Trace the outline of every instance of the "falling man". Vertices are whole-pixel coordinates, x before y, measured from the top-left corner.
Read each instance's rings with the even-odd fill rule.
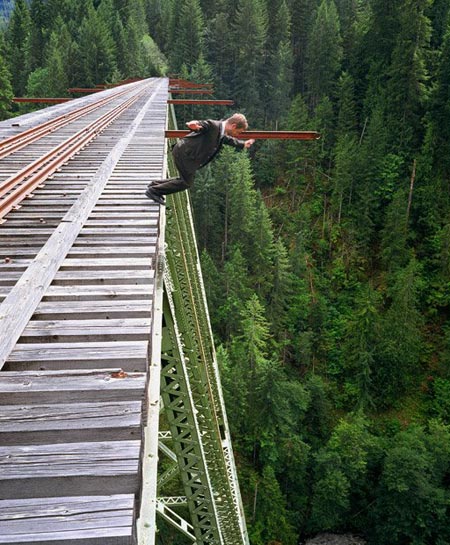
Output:
[[[164,195],[175,193],[190,188],[193,184],[196,171],[210,162],[219,152],[223,144],[229,145],[239,149],[247,149],[254,143],[254,139],[241,140],[237,137],[249,127],[245,116],[239,113],[235,113],[230,117],[222,121],[210,120],[196,120],[186,123],[191,132],[177,142],[172,151],[175,164],[179,173],[179,177],[152,181],[149,185],[145,193],[147,197],[161,204],[165,204]]]

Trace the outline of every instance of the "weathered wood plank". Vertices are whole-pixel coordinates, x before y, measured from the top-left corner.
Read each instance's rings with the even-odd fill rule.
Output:
[[[41,302],[37,308],[33,316],[33,320],[37,320],[80,319],[80,317],[94,319],[125,318],[138,318],[151,316],[152,304],[152,300],[142,301],[124,301],[117,299],[106,301],[97,301],[91,299],[87,301],[81,301]]]
[[[127,371],[134,372],[142,372],[147,369],[148,341],[111,341],[104,342],[41,343],[37,344],[31,343],[18,343],[8,358],[7,364],[7,370],[17,370],[24,369],[28,370],[37,369],[43,370],[76,368],[81,369],[93,369],[113,367],[120,367]]]
[[[0,375],[0,405],[57,403],[106,402],[104,401],[117,402],[133,400],[142,402],[146,380],[146,373],[123,372],[121,368],[103,370],[99,369],[91,371],[76,370],[58,371],[3,371]]]
[[[137,492],[140,441],[110,441],[100,442],[67,443],[52,445],[0,446],[0,497],[4,499],[17,499],[31,497],[53,497],[56,489],[61,496],[86,495],[96,494],[100,490],[106,494],[132,494]]]
[[[33,320],[28,323],[20,338],[21,343],[29,341],[34,343],[37,338],[44,339],[49,336],[56,341],[61,341],[74,339],[81,340],[92,341],[96,339],[100,341],[105,341],[112,337],[116,340],[143,340],[150,337],[151,318],[127,318],[119,319],[111,318],[113,319],[65,320]]]
[[[64,284],[81,284],[85,283],[94,284],[112,283],[117,284],[146,284],[153,283],[154,274],[154,270],[127,270],[126,273],[121,270],[100,270],[93,269],[86,271],[81,270],[73,271],[59,271],[56,275],[53,285]]]
[[[131,545],[135,543],[134,535],[135,501],[133,494],[119,494],[121,495],[78,497],[61,497],[0,500],[0,545]]]
[[[153,258],[135,258],[137,257],[129,258],[128,257],[118,258],[100,257],[96,259],[87,258],[83,259],[73,258],[66,258],[61,266],[61,271],[79,269],[83,270],[88,269],[97,269],[106,270],[109,268],[124,270],[123,269],[135,270],[142,269],[146,270],[152,268]]]
[[[64,403],[40,405],[2,405],[0,415],[0,446],[14,445],[54,444],[61,443],[95,441],[111,441],[141,439],[141,420],[142,402],[137,401],[113,402],[74,403],[68,404]]]
[[[69,300],[74,301],[81,300],[85,301],[106,300],[112,300],[118,298],[123,301],[136,299],[142,301],[152,299],[153,295],[153,290],[150,284],[140,284],[122,285],[118,284],[116,285],[96,285],[92,286],[88,285],[56,285],[50,286],[43,299],[45,301]],[[0,293],[7,293],[8,287],[0,288]]]

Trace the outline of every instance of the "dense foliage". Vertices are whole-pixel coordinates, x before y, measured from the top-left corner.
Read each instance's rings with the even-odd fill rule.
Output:
[[[195,81],[214,82],[218,98],[233,98],[255,128],[314,129],[322,133],[320,142],[257,142],[249,154],[225,149],[218,160],[198,175],[193,196],[203,267],[252,545],[263,545],[272,541],[290,545],[321,530],[360,532],[374,545],[450,545],[450,37],[449,0],[73,0],[17,0],[0,51],[0,115],[4,115],[11,94],[62,94],[69,85],[91,85],[128,78],[174,72]],[[176,112],[179,120],[227,115],[224,110],[187,107]]]

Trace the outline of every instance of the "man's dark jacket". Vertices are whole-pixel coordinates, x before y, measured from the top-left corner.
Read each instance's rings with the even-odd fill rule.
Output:
[[[184,166],[187,170],[194,171],[204,166],[212,160],[221,149],[222,144],[230,145],[240,149],[244,148],[245,142],[224,134],[221,139],[221,122],[213,120],[203,120],[198,122],[203,128],[191,132],[183,138],[178,141],[174,149],[174,156],[182,154]]]

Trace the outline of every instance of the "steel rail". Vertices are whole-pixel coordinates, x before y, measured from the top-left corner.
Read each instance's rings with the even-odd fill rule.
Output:
[[[62,143],[5,181],[0,186],[0,197],[5,197],[0,203],[0,221],[11,210],[32,193],[35,188],[41,185],[44,180],[66,162],[89,142],[93,139],[123,112],[138,100],[145,91],[141,89],[126,101],[97,119]]]
[[[1,159],[14,152],[62,127],[100,107],[107,104],[113,100],[130,92],[128,88],[118,92],[83,107],[31,128],[20,133],[7,138],[0,142],[0,159]]]

